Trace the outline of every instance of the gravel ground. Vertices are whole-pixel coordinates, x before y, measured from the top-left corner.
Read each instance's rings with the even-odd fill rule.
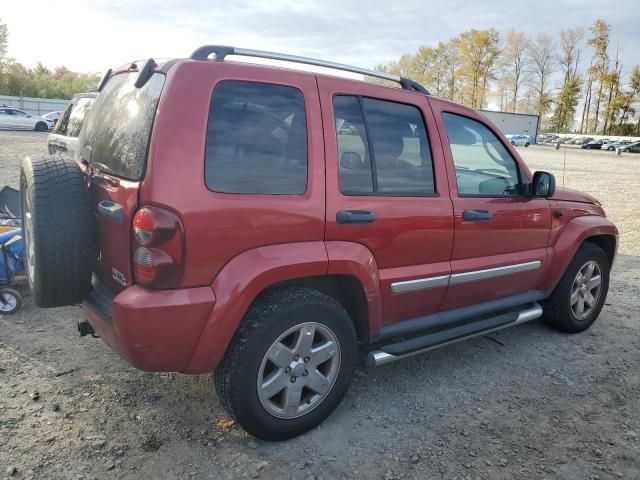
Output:
[[[340,407],[322,426],[292,441],[274,444],[257,441],[230,423],[218,402],[209,376],[159,375],[135,371],[97,339],[77,337],[75,323],[82,318],[77,307],[43,310],[33,307],[26,286],[18,285],[27,300],[19,315],[0,318],[0,474],[13,478],[64,479],[140,478],[407,479],[441,478],[452,479],[640,479],[640,224],[640,155],[617,157],[609,152],[567,150],[565,185],[596,195],[619,227],[622,240],[606,307],[597,323],[588,332],[573,336],[557,334],[537,321],[379,368],[358,370],[350,391]],[[24,154],[44,154],[45,133],[0,132],[0,184],[18,185],[17,167]],[[552,170],[562,185],[563,153],[544,146],[519,150],[532,168]]]

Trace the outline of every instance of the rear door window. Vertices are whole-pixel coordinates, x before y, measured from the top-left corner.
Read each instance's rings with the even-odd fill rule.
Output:
[[[307,187],[307,129],[304,98],[300,90],[287,86],[245,81],[222,81],[216,86],[211,101],[206,142],[205,179],[207,187],[211,190],[223,193],[256,194],[303,194]]]
[[[384,100],[356,96],[338,95],[333,101],[337,137],[340,184],[340,191],[346,195],[369,195],[422,196],[435,194],[435,187],[433,165],[425,124],[420,111],[415,106]]]
[[[82,132],[80,143],[84,150],[90,149],[90,163],[95,167],[108,173],[131,180],[138,180],[143,177],[150,135],[159,99],[166,77],[160,73],[154,73],[144,86],[136,89],[134,82],[138,76],[138,72],[114,75],[106,84],[100,94],[96,99],[85,120],[86,124]]]

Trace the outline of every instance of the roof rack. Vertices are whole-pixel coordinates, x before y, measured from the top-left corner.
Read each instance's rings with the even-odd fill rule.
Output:
[[[391,74],[338,63],[305,57],[273,52],[248,49],[219,45],[207,45],[198,48],[191,54],[190,58],[194,60],[208,60],[211,54],[215,54],[215,61],[224,61],[225,57],[229,55],[234,55],[260,58],[284,61],[324,67],[356,73],[399,83],[403,89],[417,92],[429,95],[428,90],[418,83],[410,79]]]

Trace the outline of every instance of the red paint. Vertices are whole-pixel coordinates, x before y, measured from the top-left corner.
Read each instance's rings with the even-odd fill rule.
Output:
[[[125,220],[119,225],[105,218],[98,219],[99,241],[102,256],[96,272],[116,294],[112,319],[105,319],[85,305],[85,311],[96,331],[110,346],[138,368],[155,371],[209,372],[218,364],[247,310],[262,291],[283,282],[326,275],[348,276],[360,282],[365,299],[365,310],[356,322],[374,340],[384,324],[533,289],[552,290],[582,241],[594,235],[609,235],[617,240],[617,231],[591,196],[560,188],[551,199],[515,198],[459,198],[454,169],[441,112],[460,113],[483,123],[501,139],[496,127],[479,112],[450,102],[412,92],[343,79],[262,66],[224,62],[182,60],[169,69],[151,138],[146,173],[140,184],[106,176],[107,181],[92,189],[95,203],[107,198],[124,206]],[[215,193],[206,188],[204,180],[205,141],[211,96],[218,82],[227,79],[267,82],[296,87],[304,93],[308,130],[308,189],[303,195],[244,195]],[[343,196],[338,189],[338,162],[332,98],[335,94],[363,95],[412,105],[419,109],[427,127],[434,166],[437,195],[426,197]],[[132,219],[139,207],[155,205],[176,214],[184,232],[184,270],[177,289],[151,290],[132,284]],[[540,269],[490,279],[392,295],[391,283],[509,265],[540,260]],[[376,223],[355,225],[337,224],[336,212],[343,209],[375,211]],[[487,209],[493,214],[490,222],[463,222],[464,209]],[[509,142],[504,146],[518,163],[524,180],[530,182],[532,174]],[[128,283],[126,289],[112,278],[112,266],[124,275]]]
[[[212,289],[208,287],[174,290],[149,290],[136,285],[126,289],[116,296],[112,305],[113,314],[111,319],[105,319],[85,303],[83,307],[86,315],[97,333],[107,344],[135,367],[148,371],[182,371],[186,368],[209,315],[216,301]]]

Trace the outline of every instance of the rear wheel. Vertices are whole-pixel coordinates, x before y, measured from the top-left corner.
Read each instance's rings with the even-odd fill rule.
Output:
[[[577,333],[585,330],[590,327],[597,318],[604,305],[608,290],[610,273],[610,263],[607,255],[601,248],[594,244],[586,242],[579,249],[571,263],[549,299],[544,302],[544,320],[552,327],[558,330],[570,333]]]
[[[55,157],[51,157],[33,160],[27,156],[22,163],[20,176],[23,228],[25,245],[24,262],[27,279],[33,294],[34,302],[38,307],[56,307],[80,303],[84,295],[90,288],[90,278],[95,257],[94,238],[94,221],[90,207],[89,194],[84,176],[77,164]]]
[[[320,424],[339,404],[347,389],[354,371],[357,355],[357,342],[353,324],[341,305],[316,290],[292,287],[273,290],[265,294],[249,311],[214,376],[218,396],[228,413],[249,433],[266,440],[283,440],[297,436]]]

